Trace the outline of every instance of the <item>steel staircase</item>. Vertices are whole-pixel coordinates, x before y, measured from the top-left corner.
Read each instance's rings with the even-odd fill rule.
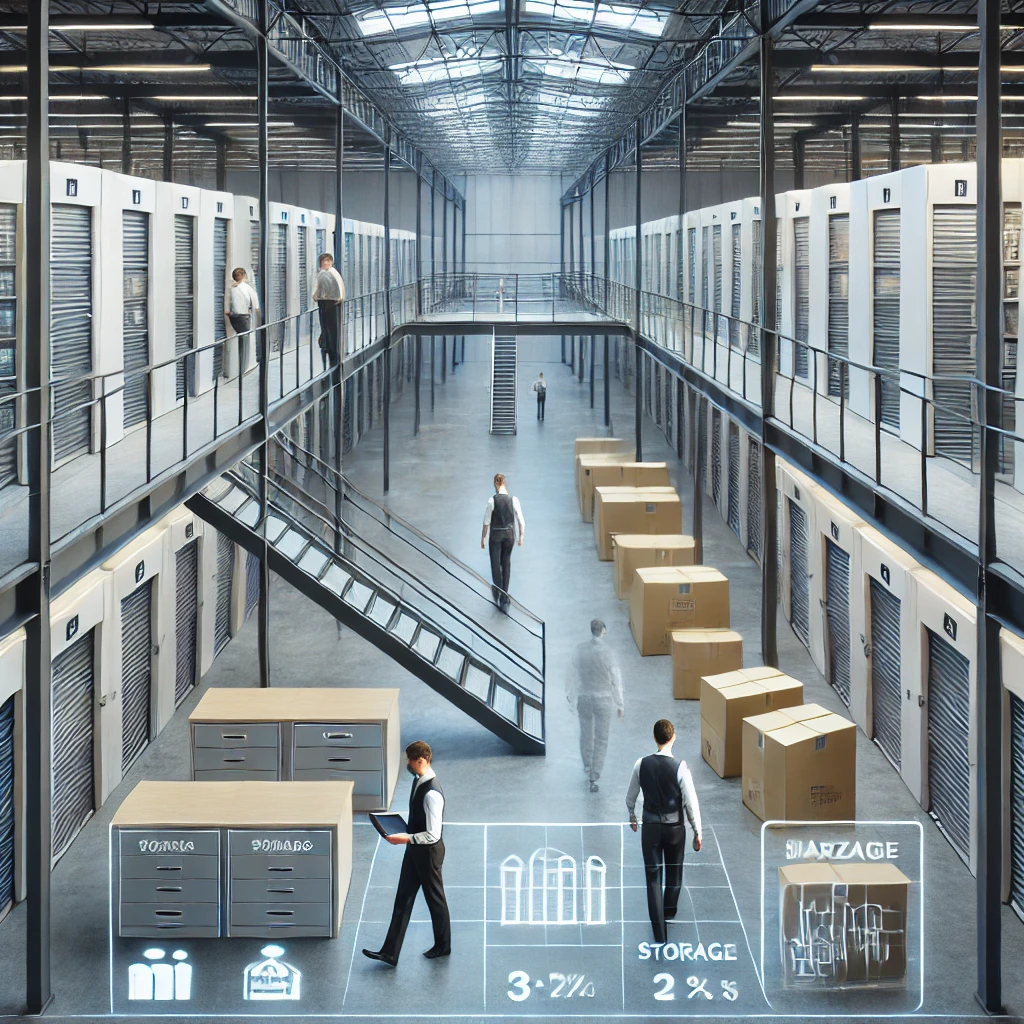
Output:
[[[544,753],[544,623],[515,603],[506,617],[494,609],[489,583],[399,517],[373,502],[313,456],[287,441],[273,441],[273,470],[268,481],[269,515],[261,518],[254,468],[244,463],[186,503],[192,511],[246,549],[258,554],[265,528],[270,569],[516,749],[525,753]]]
[[[516,415],[517,397],[517,341],[515,336],[502,336],[492,335],[491,417],[490,434],[515,434],[517,427]]]

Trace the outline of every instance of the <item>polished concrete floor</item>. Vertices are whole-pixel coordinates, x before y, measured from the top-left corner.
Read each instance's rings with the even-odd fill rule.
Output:
[[[356,863],[340,940],[296,940],[289,952],[304,964],[306,998],[285,1011],[374,1016],[516,1015],[653,1016],[669,1013],[736,1017],[771,1013],[752,972],[760,957],[761,886],[760,823],[741,805],[739,779],[721,781],[699,757],[697,703],[672,701],[668,658],[639,658],[629,630],[626,607],[614,598],[610,564],[596,561],[590,525],[579,521],[571,472],[573,437],[603,433],[599,408],[590,411],[588,384],[579,385],[559,363],[557,342],[521,341],[519,432],[514,438],[487,434],[487,346],[467,340],[468,361],[435,387],[434,410],[424,384],[422,431],[413,439],[411,392],[395,407],[391,435],[391,489],[384,501],[464,560],[486,573],[485,553],[479,547],[480,521],[494,471],[503,470],[527,517],[526,543],[513,556],[512,592],[547,622],[547,756],[516,757],[504,744],[277,579],[272,588],[272,678],[278,686],[399,686],[404,740],[428,739],[447,795],[447,880],[455,925],[451,960],[427,962],[418,954],[431,943],[425,908],[419,903],[401,965],[393,973],[357,955],[382,940],[400,860],[363,822],[355,828]],[[735,945],[736,963],[687,966],[638,962],[638,943],[646,939],[637,838],[625,828],[624,790],[634,758],[651,750],[650,723],[665,715],[676,721],[677,751],[692,767],[705,823],[706,849],[687,858],[685,899],[669,939]],[[60,861],[53,875],[55,1015],[101,1016],[111,1009],[107,905],[107,823],[125,794],[142,778],[184,779],[188,772],[186,718],[199,693],[193,694]],[[923,839],[924,993],[922,1012],[955,1019],[974,1016],[974,880],[874,744],[858,735],[858,819],[921,822]],[[584,857],[598,854],[609,867],[608,920],[622,919],[618,935],[562,943],[559,929],[505,944],[496,940],[493,894],[500,858],[544,845]],[[580,765],[576,724],[564,696],[573,651],[594,616],[604,619],[622,666],[626,693],[625,720],[613,723],[600,792],[590,793]],[[731,578],[732,626],[743,634],[746,665],[759,664],[760,573],[720,518],[709,508],[705,516],[705,560]],[[235,1003],[236,940],[213,940],[202,946],[202,970],[225,981],[208,1005],[189,1005],[190,1014],[266,1016],[267,1004]],[[0,925],[0,1011],[16,1011],[20,1003],[25,914],[22,906]],[[255,626],[251,620],[221,654],[202,686],[251,686],[257,682]],[[842,713],[843,708],[787,625],[780,623],[780,667],[805,682],[805,698]],[[1010,1011],[1024,1013],[1024,924],[1004,910],[1004,998]],[[358,447],[347,468],[357,487],[381,499],[381,433],[374,430]],[[669,459],[689,519],[689,487],[662,438],[648,421],[645,457]],[[632,402],[612,380],[613,432],[632,437]],[[541,368],[549,381],[546,422],[536,423],[527,385]],[[115,949],[114,1008],[131,1018],[145,1011],[122,1001],[121,951]],[[559,976],[586,974],[572,1001],[554,1002]],[[851,1005],[848,998],[797,1010],[841,1018]],[[904,1011],[883,1000],[860,1007],[872,1017]],[[394,807],[404,810],[409,786],[400,782]],[[656,991],[677,997],[677,1002],[653,1001]]]

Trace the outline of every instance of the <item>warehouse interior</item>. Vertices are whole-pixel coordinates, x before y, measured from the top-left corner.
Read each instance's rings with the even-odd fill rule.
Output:
[[[1013,3],[774,0],[51,0],[0,3],[0,955],[0,1017],[580,1017],[1024,1017],[1024,465],[1016,414],[1024,155],[1024,6]],[[395,970],[359,955],[384,941],[401,861],[373,815],[412,812],[405,746],[427,740],[444,794],[444,878],[452,920],[451,955],[425,959],[432,919],[419,899]],[[670,719],[700,802],[702,848],[688,826],[680,905],[653,943],[642,840],[630,828],[626,785],[660,718]],[[608,710],[606,753],[587,753],[577,648],[599,642],[621,670],[622,708]],[[503,611],[479,523],[499,471],[525,516]],[[341,305],[317,302],[326,252],[346,285]],[[234,314],[239,270],[260,309],[244,323]]]

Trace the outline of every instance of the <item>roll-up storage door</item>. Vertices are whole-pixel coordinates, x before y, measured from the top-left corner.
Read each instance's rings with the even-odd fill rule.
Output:
[[[825,537],[826,547],[825,571],[826,621],[828,644],[828,680],[846,705],[850,704],[851,651],[850,646],[850,554]]]
[[[688,278],[688,289],[686,300],[691,303],[695,303],[696,293],[697,242],[696,239],[697,233],[695,228],[688,228],[688,249],[689,255]]]
[[[761,297],[762,282],[761,278],[763,263],[762,253],[763,249],[762,224],[759,220],[753,222],[752,243],[752,323],[759,325],[761,321],[762,304]],[[757,329],[750,331],[748,337],[748,350],[754,355],[759,355],[760,335]]]
[[[781,332],[782,328],[782,287],[784,271],[782,243],[782,233],[777,230],[776,239],[776,295],[775,328],[776,332]]]
[[[723,313],[723,268],[722,229],[721,225],[715,225],[712,232],[713,244],[713,295],[714,309],[716,313]],[[721,317],[715,317],[716,326],[715,330],[716,338],[722,338],[725,333]]]
[[[1021,269],[1020,246],[1022,227],[1022,208],[1020,203],[1004,203],[1002,259],[1003,289],[1002,325],[1003,337],[1001,384],[1004,392],[1002,399],[1002,427],[1007,433],[999,436],[999,459],[998,472],[1007,476],[1006,482],[1012,483],[1014,470],[1016,419],[1015,400],[1019,330],[1020,274]]]
[[[342,414],[343,424],[343,454],[351,451],[354,443],[353,424],[353,410],[355,398],[355,388],[353,379],[350,377],[344,381],[344,398]]]
[[[712,494],[713,501],[716,507],[721,509],[722,450],[721,439],[721,412],[713,407],[712,414],[711,460]]]
[[[977,239],[976,208],[972,205],[935,205],[933,209],[933,256],[932,289],[934,431],[936,453],[970,464],[975,445],[972,418],[972,390],[969,382],[941,380],[945,376],[974,376],[977,372],[974,337],[977,327],[976,319]]]
[[[148,580],[121,601],[122,635],[121,639],[122,657],[121,701],[122,707],[122,771],[126,772],[149,742],[152,670],[152,580]]]
[[[261,281],[260,274],[261,236],[260,221],[253,219],[250,223],[250,263],[253,275],[252,284],[262,304],[263,298],[261,290]]]
[[[174,220],[175,236],[175,353],[179,357],[194,347],[194,218],[176,213]],[[195,357],[184,359],[179,358],[176,367],[176,398],[183,399],[187,379],[192,390],[192,365]]]
[[[269,280],[270,296],[268,322],[282,321],[286,315],[287,305],[287,224],[274,224],[271,238]],[[271,351],[280,351],[284,337],[284,325],[280,324],[271,329]]]
[[[759,562],[761,550],[761,530],[762,478],[761,447],[759,442],[751,438],[749,441],[747,471],[748,486],[747,493],[747,549]]]
[[[123,288],[124,426],[128,427],[146,420],[148,404],[148,374],[136,372],[149,364],[148,305],[149,251],[149,213],[137,211],[123,211],[122,240]]]
[[[321,228],[317,228],[315,232],[315,240],[316,250],[315,257],[318,262],[320,256],[326,252],[326,229]]]
[[[298,262],[298,277],[299,311],[306,311],[310,306],[310,294],[308,264],[308,253],[307,228],[300,225],[297,230]]]
[[[807,346],[809,334],[809,217],[794,218],[794,278],[795,300],[794,317],[795,339],[804,344],[795,346],[794,357],[794,370],[798,376],[807,377],[809,361]]]
[[[805,646],[809,646],[809,587],[808,564],[808,525],[806,515],[802,507],[792,499],[788,499],[789,511],[789,531],[791,624],[798,637]]]
[[[245,613],[247,619],[255,609],[258,603],[259,597],[260,573],[260,562],[258,557],[250,552],[246,552],[246,569],[245,576],[246,582]]]
[[[901,231],[900,210],[876,210],[874,214],[873,239],[874,264],[873,271],[873,364],[881,370],[898,371],[900,354],[900,237]],[[881,382],[881,422],[898,430],[900,422],[900,400],[899,381],[895,376],[885,375]]]
[[[51,216],[51,379],[55,385],[53,389],[53,441],[55,462],[90,450],[92,382],[86,378],[92,373],[92,207],[54,203]]]
[[[10,397],[17,392],[16,355],[16,335],[17,313],[16,285],[17,279],[16,266],[17,260],[16,207],[11,204],[0,204],[0,489],[15,480],[17,472],[17,440],[9,436],[16,428],[16,404]]]
[[[1024,918],[1024,701],[1015,694],[1010,693],[1010,883],[1010,902],[1020,917]]]
[[[93,656],[94,634],[91,630],[56,657],[52,665],[52,858],[55,862],[66,850],[95,809],[93,764],[94,708],[94,669]]]
[[[225,307],[225,293],[227,285],[227,237],[228,221],[222,217],[214,219],[213,250],[214,257],[213,276],[213,335],[216,346],[213,351],[213,374],[216,379],[224,374],[224,342],[226,338]]]
[[[14,696],[0,706],[0,919],[13,903],[14,895],[15,825],[14,804]]]
[[[194,540],[176,552],[176,659],[175,682],[175,705],[179,705],[196,682],[197,672],[198,609],[198,541]]]
[[[871,624],[870,647],[870,674],[873,717],[873,739],[897,769],[901,767],[901,662],[900,631],[901,601],[875,579],[870,577]]]
[[[828,350],[830,354],[845,359],[849,353],[849,214],[834,214],[829,219],[829,274],[828,315]],[[844,398],[848,392],[848,373],[838,360],[829,359],[829,395],[838,396],[845,380]]]
[[[730,420],[729,425],[729,437],[728,498],[728,525],[738,536],[740,528],[740,499],[739,495],[740,479],[740,439],[738,426]]]
[[[215,653],[219,653],[231,638],[231,611],[232,581],[234,569],[235,551],[234,543],[225,535],[217,534],[217,590],[214,637]]]

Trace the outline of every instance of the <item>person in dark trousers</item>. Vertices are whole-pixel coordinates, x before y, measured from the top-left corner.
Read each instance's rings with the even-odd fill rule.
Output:
[[[442,835],[444,803],[444,795],[432,766],[432,749],[425,741],[415,741],[406,747],[407,769],[415,778],[411,792],[408,821],[409,832],[392,834],[386,838],[391,845],[406,845],[390,927],[380,950],[362,949],[364,956],[396,967],[418,892],[422,889],[432,921],[434,945],[422,954],[429,959],[448,957],[451,951],[451,923],[443,884],[442,869],[445,853]]]
[[[547,384],[544,378],[544,373],[540,371],[538,380],[533,383],[532,390],[537,394],[537,420],[544,421],[544,415]]]
[[[320,255],[318,263],[319,269],[315,281],[313,296],[318,305],[321,329],[320,344],[324,368],[337,365],[340,360],[340,343],[342,311],[346,293],[344,280],[335,268],[332,254],[325,253]]]
[[[685,841],[684,813],[693,830],[693,850],[698,853],[702,847],[702,836],[700,810],[691,775],[685,762],[674,757],[672,751],[675,735],[674,725],[663,718],[655,723],[653,731],[657,752],[638,759],[634,765],[626,796],[631,828],[636,833],[638,826],[635,807],[638,794],[643,793],[641,839],[648,894],[648,909],[656,943],[667,942],[667,920],[676,916],[681,889]],[[664,867],[664,892],[661,886]]]
[[[236,335],[245,335],[252,329],[254,317],[259,314],[260,310],[259,300],[256,292],[248,282],[246,269],[237,266],[232,272],[232,285],[229,290],[228,313],[228,319]]]
[[[490,530],[490,543],[489,550],[492,578],[492,593],[495,603],[502,612],[507,612],[509,604],[509,592],[511,557],[515,540],[515,523],[519,528],[518,545],[522,546],[525,534],[525,523],[518,498],[508,494],[504,474],[498,472],[494,478],[495,494],[489,499],[485,510],[481,540],[481,549],[487,546],[488,534]]]

